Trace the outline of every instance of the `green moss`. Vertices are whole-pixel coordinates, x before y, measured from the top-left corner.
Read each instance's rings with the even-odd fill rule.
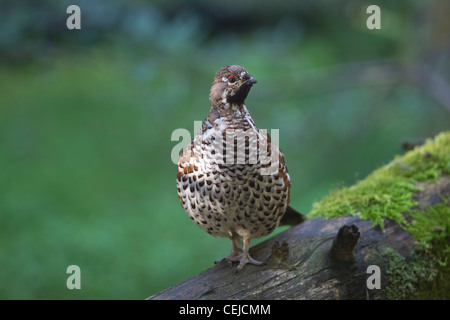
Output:
[[[450,299],[450,205],[450,198],[447,198],[441,203],[429,207],[423,211],[415,211],[410,215],[413,219],[407,230],[414,236],[418,243],[416,250],[424,263],[428,263],[428,268],[435,271],[435,276],[431,279],[424,277],[423,273],[418,274],[419,282],[416,291],[415,297],[421,299]]]
[[[408,226],[407,230],[419,243],[424,244],[431,243],[432,241],[436,241],[436,234],[441,236],[450,230],[450,200],[445,198],[441,198],[443,202],[429,207],[423,211],[416,210],[410,214],[412,221]]]
[[[444,174],[450,174],[450,131],[446,131],[438,135],[433,139],[428,140],[423,146],[416,148],[402,156],[396,157],[396,160],[405,164],[408,166],[408,170],[402,170],[400,166],[394,167],[392,171],[395,175],[407,178],[414,182],[419,181],[432,182],[436,182],[439,177]]]
[[[408,229],[418,242],[418,244],[410,256],[405,258],[391,248],[386,249],[381,256],[387,260],[387,269],[385,274],[387,299],[450,299],[450,214],[449,199],[444,199],[444,202],[430,207],[423,211],[416,211],[411,216],[413,220]]]
[[[358,215],[363,219],[371,220],[373,224],[382,226],[385,218],[394,220],[414,237],[417,245],[413,251],[408,257],[404,257],[391,248],[382,253],[382,257],[386,260],[385,286],[388,299],[450,299],[450,200],[443,198],[441,203],[428,207],[424,210],[413,209],[417,204],[413,199],[414,191],[419,190],[413,185],[418,182],[437,182],[440,176],[450,174],[450,132],[443,132],[421,146],[414,149],[402,156],[398,156],[390,163],[378,169],[364,179],[351,186],[332,191],[327,197],[313,205],[313,209],[309,216],[321,216],[327,218],[331,218],[349,214]],[[403,213],[408,213],[410,221],[406,221]]]
[[[413,184],[418,181],[434,182],[443,174],[450,174],[450,132],[444,132],[429,140],[423,145],[401,156],[397,156],[394,161],[378,169],[364,179],[352,186],[334,190],[325,198],[314,204],[309,217],[320,216],[327,218],[333,218],[347,214],[358,215],[363,219],[369,219],[376,225],[383,227],[384,218],[392,219],[406,228],[407,224],[402,214],[418,204],[412,200],[413,192],[418,189]]]
[[[429,284],[434,282],[438,273],[436,269],[430,266],[428,260],[423,260],[419,253],[414,251],[407,259],[391,248],[388,248],[383,252],[382,257],[387,260],[387,269],[385,275],[387,298],[392,300],[409,299],[418,298],[419,294],[417,288],[421,286],[429,286]]]
[[[407,224],[401,213],[407,210],[416,204],[412,199],[412,191],[416,190],[408,180],[389,175],[388,170],[380,169],[367,178],[350,187],[345,187],[339,190],[335,190],[326,198],[320,202],[314,204],[313,209],[309,216],[325,216],[327,219],[349,214],[359,215],[363,219],[368,219],[372,221],[374,225],[381,225],[383,228],[383,218],[389,218],[403,225]]]

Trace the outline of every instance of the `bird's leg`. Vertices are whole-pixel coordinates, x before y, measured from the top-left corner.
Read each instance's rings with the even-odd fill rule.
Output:
[[[265,263],[252,258],[249,253],[250,245],[250,239],[245,237],[243,239],[243,248],[241,257],[239,261],[241,261],[240,262],[235,271],[236,272],[238,272],[243,269],[245,265],[249,263],[252,264],[257,265],[261,265]]]
[[[239,248],[237,244],[238,240],[239,240],[239,236],[235,234],[234,234],[230,237],[232,244],[232,251],[230,255],[222,259],[216,260],[215,262],[216,264],[222,261],[226,261],[230,263],[238,261],[240,261],[240,260],[242,253],[242,249]]]

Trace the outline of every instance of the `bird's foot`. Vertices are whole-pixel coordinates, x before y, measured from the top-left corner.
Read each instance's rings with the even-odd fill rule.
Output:
[[[266,263],[261,261],[256,260],[250,256],[249,252],[244,252],[244,254],[243,252],[239,261],[241,261],[235,270],[234,273],[236,273],[242,270],[246,264],[262,265]]]
[[[225,261],[230,265],[233,263],[231,262],[237,262],[241,260],[242,253],[242,249],[236,248],[238,249],[233,250],[231,254],[230,255],[226,257],[215,261],[215,264]]]

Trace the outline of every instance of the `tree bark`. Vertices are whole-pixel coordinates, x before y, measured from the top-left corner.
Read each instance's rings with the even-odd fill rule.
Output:
[[[336,219],[324,220],[320,218],[313,218],[287,230],[251,248],[251,255],[256,259],[266,261],[264,266],[247,265],[240,273],[234,274],[235,266],[230,267],[226,262],[222,262],[191,278],[152,296],[147,299],[386,299],[386,294],[383,274],[387,267],[387,261],[381,258],[381,253],[389,247],[404,256],[408,256],[415,245],[415,239],[392,220],[385,220],[384,232],[380,227],[373,227],[370,221],[360,219],[356,216],[344,216]],[[450,195],[450,179],[443,176],[438,184],[421,183],[422,191],[415,195],[421,209],[434,204],[440,199],[438,195]],[[367,285],[368,269],[369,265],[377,265],[381,271],[381,289],[369,289]]]

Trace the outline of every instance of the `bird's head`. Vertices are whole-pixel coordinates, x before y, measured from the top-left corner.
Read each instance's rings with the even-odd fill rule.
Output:
[[[232,105],[239,105],[243,104],[253,84],[257,83],[256,79],[251,76],[243,67],[236,65],[228,66],[222,68],[216,73],[210,93],[210,100],[212,104],[216,104],[220,102]]]

